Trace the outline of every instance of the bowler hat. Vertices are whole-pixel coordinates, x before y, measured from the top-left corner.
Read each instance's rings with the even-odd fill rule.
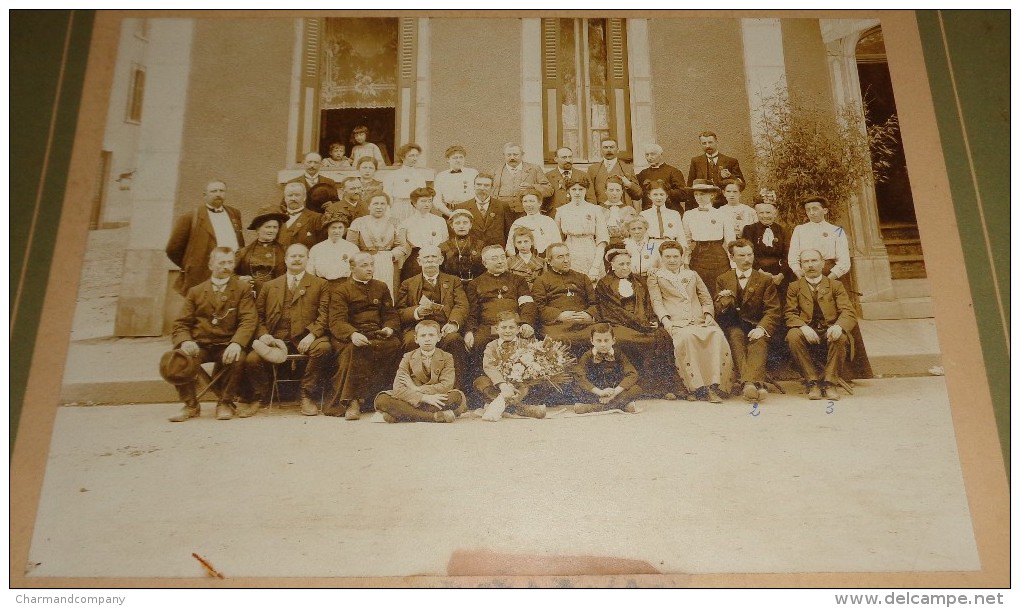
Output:
[[[709,180],[701,179],[696,179],[692,181],[692,186],[688,189],[695,192],[699,191],[719,191],[720,189],[713,183]]]
[[[271,363],[278,364],[285,362],[288,354],[287,344],[282,340],[275,337],[269,346],[260,340],[254,340],[252,347],[254,351],[263,359]]]
[[[256,215],[251,221],[247,230],[257,230],[267,221],[275,219],[282,224],[288,220],[289,216],[279,211],[279,206],[275,205],[265,206],[259,209]]]
[[[188,355],[178,348],[167,352],[162,355],[159,363],[160,373],[164,380],[175,385],[181,385],[193,381],[196,377],[198,372],[199,366],[197,358]]]

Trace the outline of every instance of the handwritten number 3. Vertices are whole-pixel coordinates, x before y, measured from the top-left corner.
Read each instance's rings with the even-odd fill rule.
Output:
[[[760,414],[759,406],[757,402],[755,402],[752,406],[752,410],[748,413],[751,415],[755,417],[759,416]]]
[[[834,402],[831,400],[827,401],[826,414],[832,414],[834,411]]]

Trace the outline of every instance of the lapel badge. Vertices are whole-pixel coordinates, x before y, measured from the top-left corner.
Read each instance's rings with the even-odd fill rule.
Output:
[[[501,288],[501,289],[503,292],[507,292],[508,290],[508,286],[504,285]]]
[[[829,236],[827,232],[823,232],[822,235],[823,238],[827,238]]]
[[[220,298],[221,301],[225,302],[227,299],[226,295],[221,295]]]
[[[373,299],[373,304],[379,304],[380,300],[377,298],[375,299]]]
[[[494,218],[494,212],[492,212],[490,211],[488,215],[490,218]]]
[[[267,253],[264,254],[264,257],[267,258],[267,259],[272,257],[272,253],[267,252]]]
[[[673,223],[668,223],[667,226],[668,228],[672,228],[674,227]]]
[[[215,326],[216,325],[218,325],[219,321],[216,317],[211,320],[211,324]]]
[[[297,295],[302,296],[306,293],[306,289],[302,288]]]
[[[712,219],[711,222],[712,224],[716,224],[716,220],[714,219]]]

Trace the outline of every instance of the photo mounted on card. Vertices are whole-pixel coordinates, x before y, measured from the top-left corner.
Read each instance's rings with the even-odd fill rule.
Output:
[[[12,538],[12,586],[92,585],[205,586],[221,576],[234,585],[556,585],[746,587],[999,586],[1008,584],[1008,490],[917,23],[913,12],[380,12],[99,12],[95,14],[86,80],[73,156],[53,267],[40,335],[12,460]],[[531,194],[560,231],[533,259],[502,256],[513,226],[536,226]],[[460,260],[448,216],[460,208],[483,218],[466,237],[486,272]]]

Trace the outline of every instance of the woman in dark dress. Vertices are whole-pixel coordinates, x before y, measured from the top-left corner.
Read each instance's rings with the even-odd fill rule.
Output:
[[[235,271],[238,276],[250,276],[256,296],[264,283],[285,273],[286,269],[284,248],[276,241],[281,225],[289,219],[286,214],[280,212],[278,206],[262,207],[247,229],[256,231],[256,240],[238,252]]]

